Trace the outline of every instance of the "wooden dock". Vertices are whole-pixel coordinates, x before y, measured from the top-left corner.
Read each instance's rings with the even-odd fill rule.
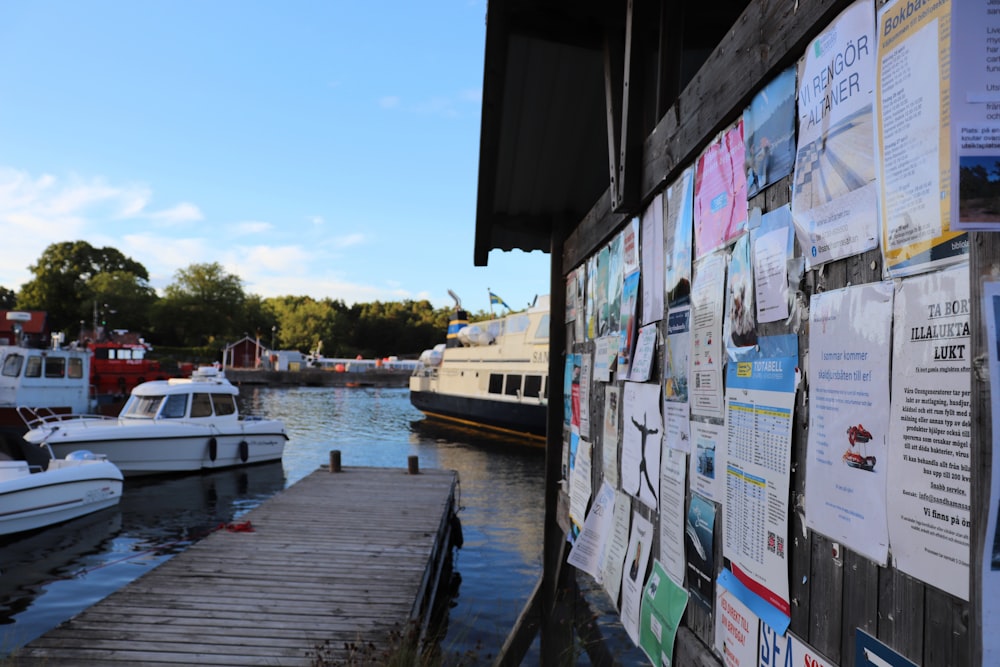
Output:
[[[344,468],[339,474],[320,469],[264,503],[227,528],[252,527],[253,531],[219,530],[97,604],[18,650],[10,659],[10,665],[334,665],[395,649],[401,633],[425,624],[445,559],[450,555],[457,472],[432,469],[409,475],[406,469]],[[366,654],[344,648],[348,644],[369,647]]]

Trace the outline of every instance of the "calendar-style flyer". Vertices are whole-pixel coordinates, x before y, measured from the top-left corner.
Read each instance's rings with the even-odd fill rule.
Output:
[[[727,364],[725,400],[726,420],[725,516],[724,553],[731,562],[734,575],[751,591],[786,616],[790,615],[787,542],[791,439],[798,364],[797,339],[793,334],[760,338],[757,351],[742,361]]]

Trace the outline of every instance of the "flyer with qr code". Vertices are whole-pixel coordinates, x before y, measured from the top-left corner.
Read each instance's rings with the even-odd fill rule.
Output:
[[[790,612],[788,570],[787,522],[791,456],[791,443],[795,396],[798,380],[798,356],[796,335],[760,337],[757,353],[744,360],[727,364],[725,401],[726,415],[726,453],[724,498],[724,554],[731,562],[734,575],[750,590],[787,617]]]

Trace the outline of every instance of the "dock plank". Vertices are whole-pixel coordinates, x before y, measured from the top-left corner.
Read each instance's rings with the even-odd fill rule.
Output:
[[[340,474],[319,470],[259,506],[239,520],[249,522],[253,532],[218,530],[62,625],[18,649],[12,657],[16,665],[68,664],[81,665],[309,665],[320,650],[327,662],[346,658],[346,644],[371,643],[379,650],[388,650],[394,632],[404,629],[414,609],[420,608],[421,582],[427,578],[453,512],[457,472],[426,469],[412,476],[406,470],[378,468],[344,468]]]

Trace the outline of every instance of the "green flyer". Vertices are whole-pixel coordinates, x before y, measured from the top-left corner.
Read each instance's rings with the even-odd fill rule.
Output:
[[[672,666],[674,640],[688,600],[688,594],[686,590],[676,585],[667,575],[659,560],[655,560],[652,572],[643,591],[640,614],[640,645],[653,664],[668,667]]]

